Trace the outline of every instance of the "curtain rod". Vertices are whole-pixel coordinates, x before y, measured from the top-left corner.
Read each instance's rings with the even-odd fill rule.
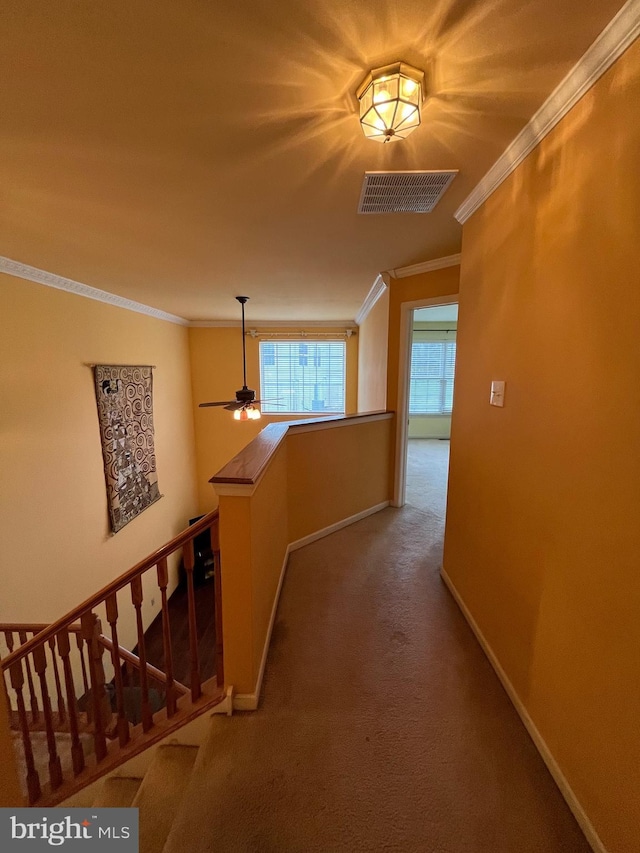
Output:
[[[260,337],[269,337],[274,338],[281,337],[298,339],[299,338],[308,338],[312,339],[325,338],[339,338],[344,337],[349,338],[357,333],[355,329],[347,329],[343,331],[329,332],[309,332],[305,331],[281,332],[263,332],[255,329],[251,329],[245,333],[253,338]]]
[[[147,367],[153,370],[157,369],[156,365],[141,364],[118,364],[96,363],[84,363],[84,365],[92,369],[99,366],[102,367]]]
[[[456,332],[458,328],[450,329],[425,329],[421,328],[413,327],[412,331],[417,332]]]

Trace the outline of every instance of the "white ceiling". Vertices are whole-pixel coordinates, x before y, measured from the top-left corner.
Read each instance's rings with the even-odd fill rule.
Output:
[[[282,0],[238,0],[224,4],[192,0],[139,0],[133,3],[79,3],[75,0],[2,0],[0,16],[0,255],[192,320],[237,319],[236,294],[251,296],[247,314],[254,320],[345,320],[354,318],[378,273],[460,252],[461,228],[452,214],[623,4],[620,0]],[[399,59],[426,70],[429,92],[421,126],[408,140],[384,146],[364,138],[359,128],[355,90],[369,69]],[[432,214],[357,215],[356,211],[365,170],[456,169],[460,172]]]

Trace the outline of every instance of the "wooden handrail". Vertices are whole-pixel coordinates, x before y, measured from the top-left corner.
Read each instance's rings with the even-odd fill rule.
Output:
[[[30,804],[53,805],[146,747],[190,719],[223,700],[223,674],[220,600],[215,601],[216,637],[215,649],[216,677],[203,684],[199,656],[194,581],[195,562],[194,541],[204,533],[214,558],[216,595],[220,595],[220,571],[218,510],[206,515],[52,624],[6,622],[0,628],[9,655],[0,661],[4,689],[11,697],[22,737],[25,771],[24,779]],[[171,621],[167,591],[169,579],[167,557],[174,553],[181,554],[188,588],[189,655],[190,687],[176,681],[173,675]],[[162,595],[161,618],[165,672],[147,661],[143,607],[149,586],[142,577],[156,568],[158,589]],[[135,616],[137,639],[137,655],[122,646],[118,639],[118,593],[127,589]],[[125,665],[138,671],[140,720],[132,720],[126,705],[122,670]],[[31,734],[35,728],[45,731],[48,757],[46,766],[32,747]],[[154,713],[149,681],[162,685],[166,699],[164,707]],[[107,686],[103,654],[108,651],[114,671],[115,708]],[[82,724],[93,738],[93,756],[86,761],[80,734]],[[73,777],[63,768],[60,749],[65,755],[70,752]],[[69,730],[70,742],[62,747],[55,732]],[[101,614],[109,623],[110,637],[102,631]],[[71,636],[78,649],[72,651]],[[117,737],[118,745],[107,743]]]
[[[208,481],[214,485],[238,485],[249,486],[255,484],[266,469],[278,447],[287,435],[312,429],[326,429],[338,427],[346,427],[360,423],[366,420],[379,420],[393,418],[393,412],[375,411],[346,415],[328,416],[301,420],[273,423],[266,427],[230,461]]]
[[[121,659],[131,664],[138,669],[142,668],[140,658],[119,644],[118,649],[118,654]],[[157,681],[164,683],[168,682],[166,674],[147,662],[146,665],[146,670],[151,677]],[[112,651],[114,647],[113,642],[103,634],[99,636],[99,641],[107,650]],[[188,687],[174,679],[173,682],[178,692],[185,695],[190,692]]]
[[[29,654],[41,643],[47,641],[63,629],[69,630],[69,624],[74,622],[86,612],[102,604],[107,597],[125,587],[134,579],[157,564],[161,560],[165,558],[207,529],[218,516],[218,509],[214,509],[197,522],[184,530],[168,543],[141,561],[55,622],[51,624],[18,648],[4,659],[0,660],[0,668],[6,670],[14,663]]]
[[[0,633],[9,632],[17,633],[20,632],[25,632],[37,634],[49,627],[51,623],[0,623]],[[66,626],[66,630],[72,633],[80,633],[81,629],[80,622]]]

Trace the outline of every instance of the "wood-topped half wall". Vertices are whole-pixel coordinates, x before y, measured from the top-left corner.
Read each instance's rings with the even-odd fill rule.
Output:
[[[219,495],[225,661],[225,682],[236,690],[235,706],[241,710],[257,707],[272,625],[289,552],[389,505],[392,478],[389,467],[393,413],[380,412],[283,424],[271,424],[210,480]]]

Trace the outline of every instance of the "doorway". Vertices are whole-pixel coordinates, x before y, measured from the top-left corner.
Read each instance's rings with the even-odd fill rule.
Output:
[[[457,295],[403,304],[401,316],[398,425],[396,440],[396,474],[394,486],[394,506],[402,506],[407,502],[423,510],[428,509],[444,521],[447,483],[457,328]]]

